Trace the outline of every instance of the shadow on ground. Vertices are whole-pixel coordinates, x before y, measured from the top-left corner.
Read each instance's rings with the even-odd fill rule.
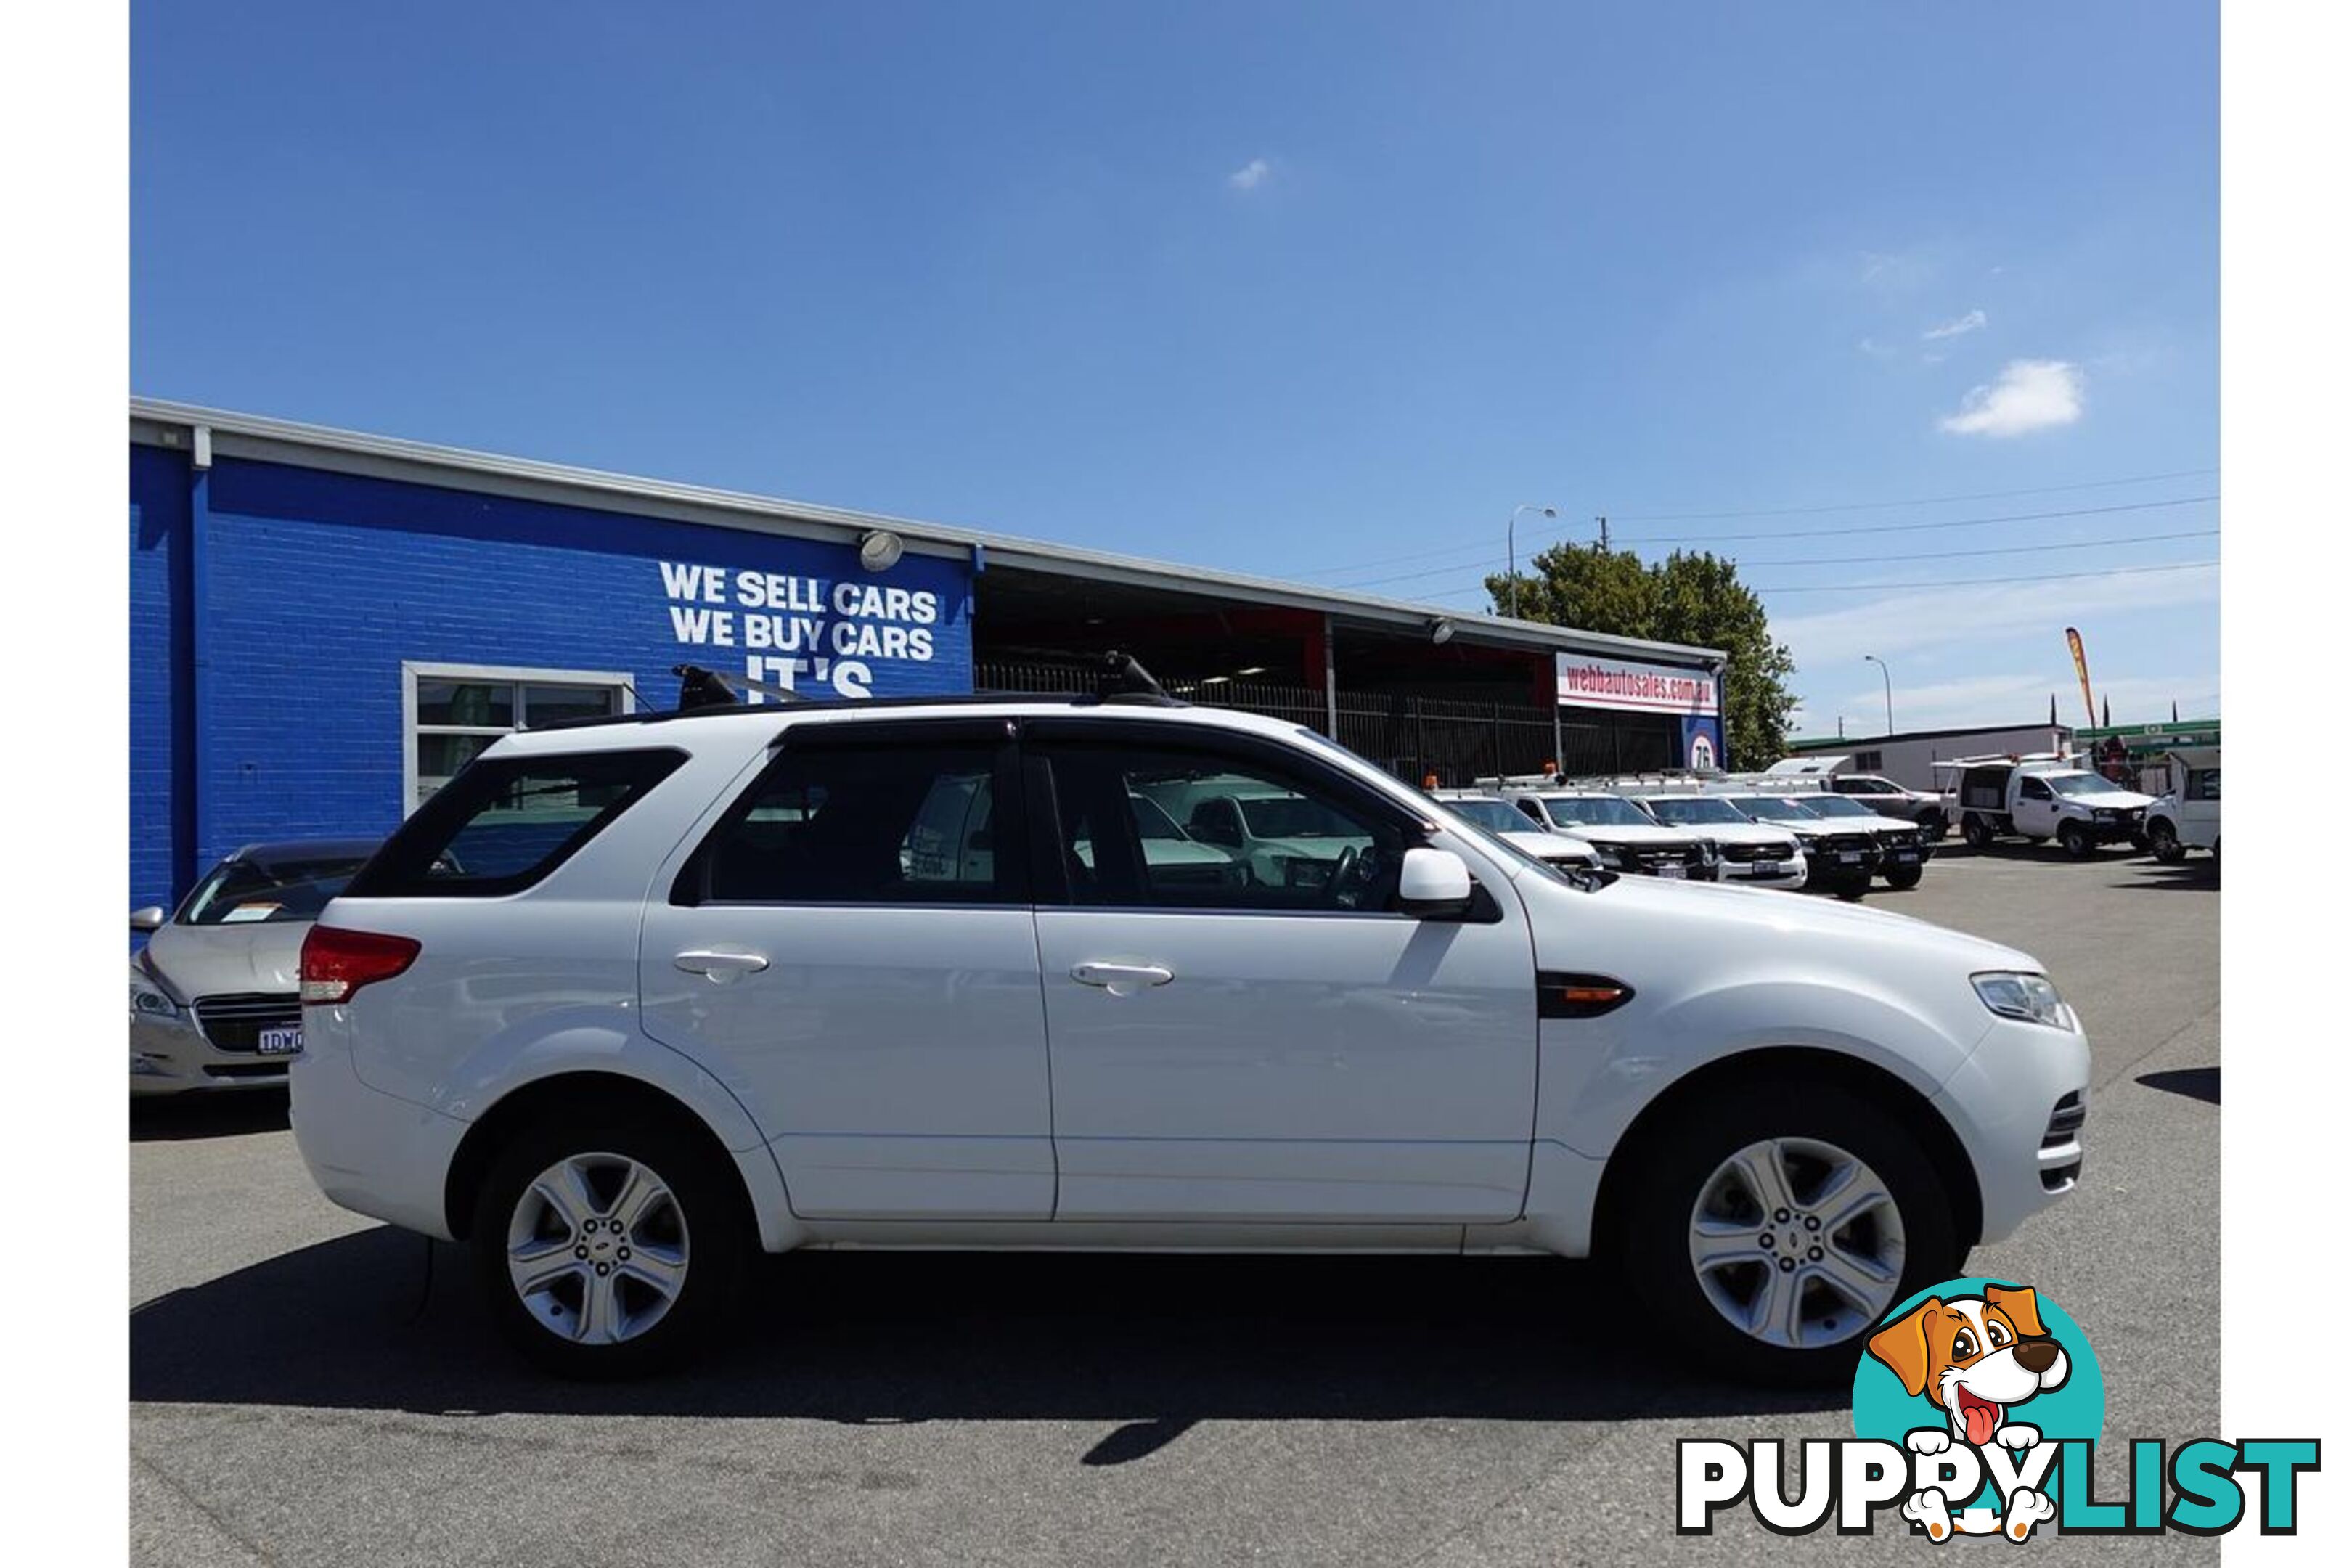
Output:
[[[1399,1420],[1440,1417],[1558,1421],[1827,1410],[1846,1403],[1838,1390],[1762,1392],[1738,1387],[1659,1355],[1628,1336],[1628,1312],[1614,1282],[1596,1268],[1546,1259],[810,1254],[762,1260],[738,1331],[685,1373],[616,1385],[566,1384],[534,1375],[498,1342],[458,1248],[436,1244],[428,1289],[424,1240],[380,1227],[317,1245],[142,1305],[130,1319],[132,1401],[456,1413],[611,1414],[805,1418],[860,1424],[982,1419],[1108,1420],[1125,1423],[1086,1458],[1094,1466],[1141,1458],[1203,1419]]]
[[[130,1137],[133,1142],[214,1138],[286,1131],[289,1127],[289,1096],[284,1088],[222,1092],[200,1092],[165,1097],[133,1098],[130,1102]]]
[[[2216,1067],[2159,1070],[2138,1076],[2135,1081],[2143,1086],[2199,1100],[2216,1105],[2221,1101],[2220,1068]]]

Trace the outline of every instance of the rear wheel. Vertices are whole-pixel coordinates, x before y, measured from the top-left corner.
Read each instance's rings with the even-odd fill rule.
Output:
[[[1949,820],[1941,809],[1930,809],[1921,814],[1917,819],[1925,838],[1928,843],[1939,843],[1948,836],[1949,829]]]
[[[630,1376],[674,1365],[722,1319],[751,1247],[734,1178],[696,1139],[661,1121],[638,1122],[610,1112],[571,1120],[552,1118],[531,1124],[511,1140],[489,1170],[478,1195],[471,1237],[478,1278],[502,1331],[529,1358],[559,1375],[587,1378]]]
[[[2148,825],[2147,835],[2152,853],[2158,861],[2168,864],[2178,863],[2184,859],[2187,852],[2172,823],[2168,819],[2157,818]]]
[[[1737,1376],[1754,1382],[1793,1384],[1851,1379],[1861,1343],[1896,1300],[1957,1272],[1962,1260],[1949,1195],[1916,1141],[1884,1109],[1833,1085],[1778,1086],[1700,1106],[1641,1151],[1640,1184],[1626,1205],[1619,1249],[1630,1280],[1672,1340]]]

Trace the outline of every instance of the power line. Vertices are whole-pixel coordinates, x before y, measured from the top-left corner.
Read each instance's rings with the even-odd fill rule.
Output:
[[[2218,501],[2218,493],[2157,500],[1972,519],[1895,524],[1876,524],[1836,529],[1777,531],[1735,534],[1643,536],[1628,542],[1708,542],[1849,536],[1870,533],[1919,531],[1951,528],[1993,526],[2009,522],[2050,520],[2164,509]]]
[[[1906,561],[1922,561],[2066,551],[2120,545],[2134,545],[2186,539],[2217,537],[2221,530],[2210,529],[2165,533],[2136,535],[2093,540],[1899,555],[1795,558],[1743,562],[1741,566],[1794,566],[1870,563]]]
[[[2216,494],[2107,506],[1929,522],[1712,536],[1649,536],[1627,542],[1631,543],[1694,542],[1706,538],[1720,542],[1746,540],[1836,537],[1990,527],[2015,522],[2044,521],[2174,508],[2218,500]],[[1506,560],[1491,556],[1410,572],[1329,584],[1340,588],[1360,588],[1443,575],[1451,573],[1506,565]]]
[[[2074,484],[1897,500],[1807,505],[1714,511],[1644,513],[1618,511],[1612,514],[1621,519],[1646,521],[1716,521],[1748,518],[1818,514],[1945,504],[2076,491],[2201,476],[2220,472],[2215,467],[2165,473],[2081,482]]]
[[[2058,574],[2042,574],[2011,576],[1796,586],[1756,587],[1752,592],[1780,594],[1935,589],[1966,586],[2053,582],[2097,577],[2184,571],[2217,567],[2219,561],[2204,561]]]
[[[2047,493],[2063,493],[2212,474],[2217,468],[2202,468],[2058,486],[1923,499],[1907,501],[1864,502],[1718,512],[1652,513],[1612,512],[1614,519],[1650,521],[1700,521],[1844,512],[1956,503],[1964,500],[2004,499]],[[1345,564],[1305,569],[1296,574],[1310,577],[1433,558],[1456,552],[1462,547],[1454,544]],[[1630,542],[1654,541],[1704,542],[1711,538],[1806,537],[1792,531],[1738,535],[1640,536]],[[1579,522],[1536,532],[1564,535],[1584,525]],[[1920,526],[1969,526],[1970,520],[1955,520]]]

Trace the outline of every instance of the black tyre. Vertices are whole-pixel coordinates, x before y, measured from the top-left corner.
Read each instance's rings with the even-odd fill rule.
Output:
[[[1895,890],[1908,890],[1917,888],[1923,879],[1924,868],[1916,866],[1898,868],[1885,874],[1887,885]]]
[[[2060,825],[2056,837],[2061,847],[2069,857],[2079,859],[2088,858],[2095,847],[2088,837],[2079,826],[2072,822]]]
[[[1676,1117],[1639,1148],[1634,1184],[1611,1234],[1630,1285],[1650,1309],[1665,1342],[1746,1381],[1780,1385],[1850,1381],[1864,1340],[1895,1302],[1928,1285],[1957,1275],[1963,1260],[1949,1194],[1901,1119],[1844,1088],[1815,1082],[1779,1085],[1727,1095]]]
[[[1990,847],[1994,837],[1990,824],[1980,816],[1972,814],[1964,816],[1962,823],[1963,838],[1971,848],[1983,851]]]
[[[2175,864],[2185,859],[2187,851],[2169,819],[2157,818],[2148,825],[2147,835],[2150,849],[2156,859],[2161,863]]]
[[[1949,819],[1941,809],[1931,808],[1921,813],[1916,820],[1927,843],[1940,843],[1948,837],[1950,827]]]
[[[674,1366],[724,1321],[755,1240],[736,1177],[703,1141],[667,1120],[600,1108],[532,1122],[496,1156],[478,1194],[470,1238],[477,1277],[501,1331],[529,1359],[561,1376],[592,1379],[635,1376]]]

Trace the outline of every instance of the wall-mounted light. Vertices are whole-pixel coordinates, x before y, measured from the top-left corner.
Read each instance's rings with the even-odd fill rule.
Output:
[[[1433,645],[1444,645],[1454,637],[1455,629],[1454,625],[1448,619],[1439,619],[1431,626],[1429,635]]]
[[[884,572],[897,564],[904,553],[904,540],[892,531],[877,529],[862,535],[858,548],[860,563],[868,572]]]

